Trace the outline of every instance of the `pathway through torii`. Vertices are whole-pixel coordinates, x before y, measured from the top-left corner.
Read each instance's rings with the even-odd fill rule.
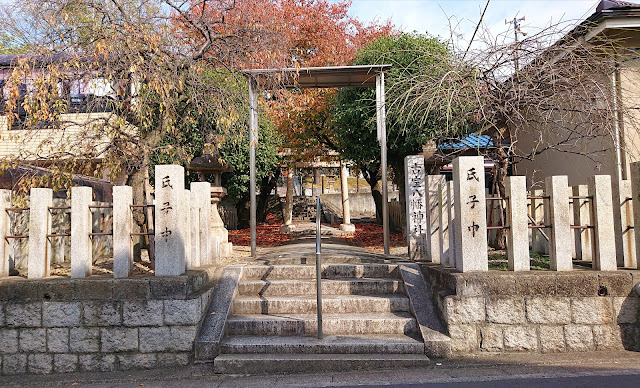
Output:
[[[384,76],[386,71],[390,69],[392,65],[372,65],[325,67],[269,69],[256,69],[243,71],[249,82],[250,124],[250,218],[251,240],[251,255],[256,257],[256,219],[255,152],[258,139],[258,112],[257,95],[259,88],[273,86],[273,80],[278,79],[278,87],[289,89],[298,88],[331,88],[354,87],[376,87],[377,136],[381,149],[382,191],[382,211],[385,254],[389,254],[389,224],[387,176],[386,118],[385,103],[385,85]]]

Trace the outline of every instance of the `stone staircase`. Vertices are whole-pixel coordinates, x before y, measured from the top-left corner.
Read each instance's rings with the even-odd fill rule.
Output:
[[[296,196],[294,199],[292,211],[292,218],[294,222],[307,221],[315,221],[316,217],[316,203],[315,198],[310,197]],[[284,210],[284,197],[282,200],[283,205],[282,206]]]
[[[428,365],[429,360],[426,356],[419,325],[410,311],[411,303],[405,292],[405,286],[397,263],[386,261],[373,262],[362,258],[323,258],[322,272],[323,312],[323,340],[317,338],[315,258],[287,258],[276,260],[264,260],[257,265],[247,265],[243,268],[224,328],[224,333],[219,342],[219,353],[213,362],[216,373],[265,373],[407,367]]]

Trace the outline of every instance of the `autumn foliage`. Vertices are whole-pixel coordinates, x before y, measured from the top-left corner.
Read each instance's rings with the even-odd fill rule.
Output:
[[[216,54],[216,58],[225,58],[224,66],[236,69],[263,68],[292,68],[349,65],[357,51],[378,36],[394,34],[395,30],[390,22],[365,24],[347,14],[352,2],[345,0],[334,3],[324,0],[246,0],[234,2],[234,8],[222,1],[206,3],[202,8],[194,8],[193,12],[200,12],[213,21],[220,20],[225,22],[213,25],[213,29],[221,36],[233,34],[245,43],[236,53],[222,52]],[[267,105],[269,116],[281,134],[286,134],[284,147],[292,149],[296,159],[305,160],[317,155],[322,148],[331,144],[331,136],[327,128],[329,104],[335,94],[335,90],[319,90],[291,91],[277,90]],[[221,46],[222,51],[229,46]]]
[[[352,59],[356,51],[376,36],[387,35],[394,31],[390,22],[383,24],[373,23],[367,26],[347,14],[352,2],[345,0],[334,3],[324,0],[217,0],[219,1],[202,2],[202,6],[190,8],[195,17],[210,21],[209,25],[215,37],[224,37],[233,35],[238,42],[243,41],[243,46],[232,47],[220,45],[215,56],[227,61],[223,64],[233,69],[331,66],[346,65]],[[185,30],[197,28],[185,21],[181,27]],[[193,32],[194,39],[199,40],[207,39],[205,34],[197,34]]]
[[[279,0],[283,7],[283,16],[291,23],[285,33],[288,44],[285,56],[292,62],[284,63],[282,67],[312,67],[349,65],[355,57],[356,52],[378,36],[394,34],[395,30],[391,23],[381,24],[375,23],[365,25],[347,14],[351,1],[343,1],[336,4],[330,4],[325,0]],[[285,146],[292,149],[297,160],[308,160],[316,156],[324,154],[323,148],[332,148],[333,137],[329,129],[330,105],[336,93],[335,89],[313,89],[292,91],[278,90],[268,105],[268,114],[281,133],[286,134],[287,142]]]

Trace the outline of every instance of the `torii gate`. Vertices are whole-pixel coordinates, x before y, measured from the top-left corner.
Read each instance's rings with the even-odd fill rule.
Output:
[[[382,209],[384,244],[384,253],[389,255],[389,224],[387,176],[386,116],[385,105],[385,83],[384,78],[385,72],[391,68],[390,64],[372,65],[296,68],[264,69],[256,69],[243,71],[249,82],[250,124],[250,220],[251,242],[251,256],[256,257],[256,217],[255,152],[258,139],[258,111],[257,96],[259,88],[275,84],[272,80],[277,79],[277,86],[287,89],[304,88],[376,87],[377,136],[381,149],[382,191]]]

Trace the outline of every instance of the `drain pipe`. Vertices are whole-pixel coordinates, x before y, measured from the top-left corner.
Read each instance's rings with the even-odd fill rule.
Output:
[[[317,306],[317,321],[318,339],[323,339],[322,328],[322,301],[321,278],[321,226],[320,219],[321,215],[320,204],[320,199],[318,196],[316,207],[316,272]]]

